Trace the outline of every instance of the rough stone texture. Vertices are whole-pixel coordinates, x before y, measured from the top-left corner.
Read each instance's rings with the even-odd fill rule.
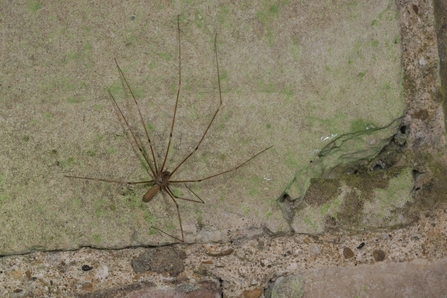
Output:
[[[162,288],[157,288],[150,284],[144,282],[125,287],[113,288],[102,291],[99,291],[92,294],[83,294],[76,296],[80,298],[103,298],[114,297],[119,298],[123,297],[130,298],[181,298],[179,297],[188,298],[216,298],[221,297],[221,293],[218,288],[215,282],[209,282],[205,281],[196,285],[182,284],[175,286],[166,286]]]
[[[447,260],[441,260],[437,262],[427,262],[422,260],[417,262],[369,265],[360,265],[354,268],[339,268],[335,267],[310,271],[298,276],[289,276],[285,278],[278,279],[273,287],[271,298],[277,298],[302,297],[303,293],[306,297],[423,297],[444,297],[447,292],[447,273],[445,269],[447,265]]]
[[[182,297],[187,298],[216,298],[221,297],[221,292],[215,282],[201,282],[196,285],[184,284],[179,285],[175,287],[154,288],[144,289],[130,293],[125,297],[134,298],[148,298],[152,297],[157,298],[178,298]]]
[[[224,297],[239,297],[258,293],[260,288],[264,298],[270,285],[282,277],[294,275],[305,276],[335,284],[339,280],[334,276],[327,273],[341,272],[346,278],[342,279],[347,291],[357,290],[357,283],[349,284],[349,276],[358,276],[358,267],[362,266],[362,273],[383,271],[397,272],[402,265],[409,264],[404,268],[415,277],[423,273],[433,281],[429,288],[434,290],[445,287],[445,272],[436,271],[447,263],[447,205],[422,216],[417,223],[404,228],[387,231],[367,232],[351,234],[336,232],[325,233],[318,236],[296,234],[292,236],[272,237],[265,236],[250,240],[233,241],[233,243],[213,244],[174,245],[175,250],[185,252],[184,271],[177,276],[149,271],[138,273],[132,268],[131,261],[152,248],[140,248],[116,250],[98,250],[86,248],[77,251],[57,252],[40,252],[19,256],[8,256],[0,259],[0,297],[75,297],[79,295],[100,295],[118,289],[129,296],[135,293],[155,293],[166,288],[177,292],[181,289],[199,289],[203,282],[216,285],[209,290],[214,296],[223,293]],[[365,296],[387,297],[388,289],[384,289],[384,293],[372,289],[361,293]],[[315,291],[316,284],[312,284],[308,279],[303,279],[303,292]],[[344,252],[345,248],[349,248],[355,256],[345,259]],[[232,248],[234,253],[221,256],[212,256]],[[384,253],[384,260],[376,260],[378,249]],[[94,268],[86,272],[81,269],[85,264]],[[419,291],[430,290],[422,282]],[[408,288],[413,287],[413,280],[408,279]],[[386,274],[386,279],[392,278]],[[374,282],[379,282],[374,276]]]
[[[178,252],[172,247],[166,247],[162,248],[157,248],[151,249],[142,254],[136,258],[132,260],[132,266],[135,272],[140,273],[146,271],[151,271],[159,273],[167,273],[172,276],[178,276],[184,269],[182,258],[180,257]]]
[[[85,246],[113,249],[133,246],[167,244],[178,240],[156,231],[153,227],[180,238],[180,227],[175,205],[167,194],[157,196],[148,203],[142,204],[141,199],[150,186],[141,184],[132,186],[64,178],[64,174],[125,181],[147,181],[152,179],[147,166],[110,99],[107,90],[113,94],[140,142],[148,146],[135,104],[114,62],[116,58],[136,97],[154,146],[156,161],[161,165],[168,141],[177,89],[178,61],[177,15],[180,15],[182,58],[182,86],[172,145],[166,169],[171,171],[198,143],[219,102],[214,43],[216,32],[219,57],[223,103],[215,122],[199,149],[175,174],[174,179],[198,179],[232,168],[268,146],[274,147],[233,173],[189,185],[206,203],[200,204],[178,200],[186,242],[215,242],[256,237],[266,233],[283,234],[291,231],[320,233],[326,219],[318,213],[323,209],[308,211],[306,225],[299,223],[299,211],[291,210],[291,220],[286,219],[276,200],[286,191],[295,203],[303,199],[310,179],[327,173],[332,177],[334,169],[373,158],[396,134],[404,108],[398,16],[395,3],[390,0],[361,0],[356,5],[340,2],[329,5],[324,1],[275,3],[253,1],[243,4],[236,2],[183,2],[159,7],[155,1],[150,3],[112,1],[105,5],[95,2],[31,1],[27,3],[1,2],[5,26],[2,37],[2,85],[5,92],[1,102],[0,133],[1,213],[0,254],[26,253],[35,250],[74,249]],[[179,197],[194,198],[193,193],[179,183],[173,190]]]
[[[445,289],[445,273],[437,265],[445,267],[447,257],[446,150],[445,148],[446,1],[396,1],[400,38],[397,43],[403,67],[403,99],[406,113],[388,143],[374,159],[362,156],[345,166],[322,170],[320,159],[338,153],[335,149],[348,143],[368,145],[368,133],[361,134],[358,142],[350,137],[349,129],[341,129],[346,135],[326,140],[321,147],[312,142],[321,126],[298,121],[311,113],[310,104],[300,96],[317,89],[324,95],[324,91],[338,90],[336,78],[325,89],[309,83],[326,80],[324,63],[332,59],[330,52],[319,51],[312,39],[293,50],[291,57],[298,53],[309,64],[302,67],[277,67],[283,48],[274,43],[268,44],[275,35],[265,24],[285,25],[288,18],[276,18],[285,8],[281,6],[249,8],[251,19],[260,21],[259,27],[243,26],[228,34],[228,26],[205,23],[213,7],[200,11],[194,3],[185,8],[182,33],[187,46],[204,49],[210,63],[198,64],[192,50],[185,59],[195,65],[183,71],[192,75],[189,86],[200,86],[184,91],[189,96],[204,91],[196,102],[200,111],[203,97],[215,93],[214,83],[194,76],[200,71],[213,78],[212,41],[214,32],[226,42],[219,43],[224,83],[232,87],[223,91],[230,108],[219,124],[224,134],[249,136],[254,139],[281,141],[284,147],[263,158],[254,169],[246,169],[240,180],[245,186],[247,177],[255,177],[267,167],[269,175],[265,176],[268,186],[289,181],[290,184],[264,191],[287,190],[277,203],[272,199],[266,227],[247,219],[257,214],[243,208],[234,214],[225,213],[259,195],[245,188],[244,198],[232,206],[227,200],[210,206],[209,202],[221,201],[212,195],[202,211],[181,207],[187,235],[196,235],[196,241],[233,239],[222,243],[172,245],[178,252],[183,251],[184,270],[174,277],[167,272],[134,272],[130,261],[148,252],[146,240],[161,236],[152,234],[148,223],[152,224],[156,213],[160,223],[175,230],[175,213],[164,201],[141,207],[141,188],[130,189],[91,183],[65,182],[59,173],[79,170],[79,173],[139,177],[140,167],[130,146],[124,147],[125,135],[108,103],[105,89],[110,87],[128,112],[131,106],[111,62],[112,56],[121,57],[124,70],[130,73],[137,97],[146,92],[162,97],[153,99],[161,113],[149,121],[168,119],[172,109],[163,105],[176,91],[175,38],[166,38],[175,31],[175,13],[154,22],[166,22],[169,26],[146,26],[159,33],[158,39],[132,21],[145,19],[132,11],[145,11],[142,9],[115,5],[109,16],[106,6],[97,11],[83,6],[58,6],[28,0],[27,4],[1,2],[5,25],[1,62],[1,88],[7,96],[0,98],[0,212],[2,253],[97,245],[108,249],[83,248],[75,251],[34,252],[0,258],[0,297],[147,297],[152,295],[176,295],[182,298],[195,293],[212,297],[268,297],[282,293],[303,293],[307,298],[320,295],[319,288],[305,277],[327,283],[326,293],[337,289],[351,295],[390,297],[390,291],[401,286],[411,290],[392,294],[399,297],[440,296],[437,291]],[[262,126],[264,119],[255,115],[276,115],[268,106],[267,113],[246,108],[239,99],[278,103],[271,99],[279,94],[292,103],[297,94],[302,104]],[[317,7],[286,11],[300,20],[299,29],[311,17],[315,20],[345,20],[344,10],[331,10],[332,16],[320,14]],[[311,234],[287,234],[292,223],[296,224],[301,211],[314,209],[312,214],[327,215],[316,225],[309,216],[307,228],[315,226]],[[190,124],[180,133],[185,134],[176,150],[187,149],[191,138],[201,136]],[[332,6],[347,6],[360,13],[352,16],[369,19],[359,2],[332,1]],[[235,56],[245,54],[253,68],[232,72]],[[376,215],[374,220],[385,218],[386,226],[364,225],[365,206]],[[225,215],[226,225],[215,229],[205,216]],[[395,277],[394,284],[385,287],[391,278],[378,272],[401,272],[405,268],[406,280]],[[346,92],[330,98],[337,104],[335,111],[356,107],[339,100]],[[223,10],[212,19],[225,21],[241,9]],[[363,122],[342,122],[348,128],[383,128]],[[297,276],[303,282],[283,289],[273,287]],[[305,59],[308,53],[320,57],[323,64],[316,67]],[[371,26],[389,16],[394,4],[388,2],[387,14],[378,14]],[[199,189],[227,193],[228,189],[218,189],[221,181]],[[269,77],[283,78],[285,88],[269,85]],[[242,147],[235,148],[219,143],[221,149],[233,148],[224,158],[232,158]],[[247,39],[253,47],[236,48],[236,41]],[[374,117],[389,111],[382,106],[374,106]],[[365,46],[356,53],[365,57],[374,58]],[[164,68],[156,77],[148,77],[151,69]],[[111,162],[117,151],[126,148],[126,154]],[[163,125],[154,138],[165,141]],[[432,282],[413,288],[414,279]],[[369,87],[382,97],[386,88]],[[308,38],[316,36],[316,27],[304,33]],[[325,178],[305,174],[314,168]],[[135,248],[112,250],[130,242]],[[267,55],[271,60],[257,60],[272,45]],[[148,57],[163,57],[139,66]],[[117,226],[134,227],[122,234]],[[412,188],[396,182],[412,180]],[[204,146],[204,152],[213,152],[215,146]],[[252,189],[258,189],[258,180],[250,181]],[[360,274],[369,279],[363,284],[357,279]],[[314,134],[306,139],[302,127]],[[105,32],[105,39],[96,39],[98,32]],[[265,77],[256,77],[257,70],[262,69]],[[145,107],[144,115],[151,115],[151,107]],[[318,157],[308,166],[309,156]],[[41,37],[43,32],[51,41],[48,43]],[[250,90],[265,90],[253,96]],[[279,176],[274,182],[267,182],[271,177]],[[50,24],[65,24],[65,29]],[[391,202],[391,209],[381,208]],[[110,17],[123,13],[123,18]],[[292,82],[297,78],[307,83]],[[199,157],[205,161],[210,154]]]

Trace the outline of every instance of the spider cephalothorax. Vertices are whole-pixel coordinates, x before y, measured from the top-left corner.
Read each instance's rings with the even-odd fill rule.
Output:
[[[154,185],[149,189],[143,197],[143,201],[145,202],[149,202],[159,191],[165,189],[168,193],[171,191],[167,189],[169,183],[169,179],[171,175],[172,174],[168,171],[164,171],[160,173],[159,173],[154,181]]]

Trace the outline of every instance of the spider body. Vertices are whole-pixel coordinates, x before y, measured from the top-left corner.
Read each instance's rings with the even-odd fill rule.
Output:
[[[169,179],[171,175],[172,174],[168,171],[164,171],[160,173],[159,173],[154,181],[154,185],[147,191],[143,197],[143,202],[148,202],[153,199],[156,194],[161,191],[164,190],[168,192],[167,188],[169,183]]]

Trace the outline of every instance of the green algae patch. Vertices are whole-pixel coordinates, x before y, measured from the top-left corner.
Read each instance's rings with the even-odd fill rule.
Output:
[[[369,164],[389,143],[398,130],[400,123],[400,118],[397,118],[387,125],[383,127],[364,129],[351,133],[346,133],[335,138],[318,152],[318,158],[310,164],[306,170],[297,175],[286,191],[293,199],[303,199],[312,184],[312,179],[320,178],[323,179],[337,179],[347,173],[353,172],[355,168]],[[288,158],[292,163],[293,154],[290,153]],[[362,126],[367,125],[366,122],[362,122]],[[310,189],[310,196],[314,190]],[[329,185],[331,182],[323,182]],[[321,197],[315,200],[321,201]],[[321,179],[318,183],[323,183]]]
[[[413,184],[412,170],[409,168],[404,168],[397,172],[391,173],[391,175],[384,174],[390,178],[387,186],[383,188],[378,187],[373,190],[368,201],[365,202],[363,210],[363,216],[360,221],[360,224],[367,227],[377,228],[387,226],[397,226],[408,223],[412,219],[407,217],[405,211],[409,205],[413,200],[412,194]]]
[[[411,168],[392,168],[387,170],[372,172],[364,172],[360,174],[346,175],[338,179],[327,180],[323,179],[313,179],[305,198],[305,205],[295,215],[292,226],[296,232],[315,233],[322,233],[330,222],[330,228],[340,228],[344,230],[356,231],[366,229],[373,229],[388,226],[397,226],[409,223],[412,219],[406,216],[406,212],[412,201],[413,177]]]
[[[339,195],[341,193],[339,180],[335,180],[312,178],[311,180],[311,184],[307,191],[304,199],[306,203],[312,206],[319,206],[325,204],[334,197]]]
[[[337,198],[332,200],[326,204],[318,208],[314,207],[308,205],[299,211],[296,215],[291,225],[294,231],[300,233],[319,234],[324,232],[326,228],[328,220],[337,218],[337,212],[340,208],[341,202],[342,204],[341,198]]]
[[[414,171],[415,183],[416,181],[415,191],[417,199],[416,205],[419,205],[419,208],[428,209],[434,208],[438,204],[447,202],[447,184],[445,183],[447,175],[447,168],[445,158],[444,156],[440,156],[434,157],[424,152],[417,157],[416,164],[427,165],[427,172],[423,173],[418,171]],[[416,182],[419,181],[425,181],[424,184]]]

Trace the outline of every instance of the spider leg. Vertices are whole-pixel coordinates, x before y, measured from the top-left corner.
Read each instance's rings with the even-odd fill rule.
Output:
[[[186,180],[171,180],[168,182],[173,183],[177,183],[196,182],[200,182],[206,180],[225,174],[236,170],[243,166],[256,157],[269,149],[273,147],[274,146],[271,146],[264,149],[253,156],[244,162],[240,164],[237,166],[225,171],[212,175],[202,178],[198,179]]]
[[[170,234],[166,232],[165,232],[158,228],[153,226],[151,227],[166,235],[179,241],[184,242],[184,236],[181,218],[179,208],[178,202],[177,204],[175,197],[168,187],[167,186],[160,188],[165,191],[166,191],[174,203],[176,207],[178,218],[181,230],[181,239]]]
[[[171,172],[171,176],[172,175],[180,168],[180,166],[184,163],[196,152],[203,141],[215,119],[222,105],[221,83],[220,82],[219,63],[218,63],[217,42],[217,34],[216,34],[214,42],[215,52],[216,61],[217,77],[218,81],[219,97],[220,102],[212,118],[198,143],[191,153],[185,157],[185,159],[178,164]]]
[[[178,61],[179,65],[178,72],[178,82],[176,100],[174,110],[169,137],[168,145],[166,151],[164,159],[159,172],[163,172],[165,169],[165,165],[167,160],[172,139],[177,111],[182,80],[181,82],[181,49],[180,22],[180,18],[179,14],[177,18],[178,38]]]
[[[149,184],[154,182],[154,180],[144,181],[131,182],[115,180],[108,179],[104,179],[87,177],[78,176],[64,175],[65,177],[70,178],[80,179],[87,180],[97,181],[113,183],[124,184]]]
[[[118,109],[119,113],[126,124],[127,127],[131,134],[133,140],[137,146],[137,147],[139,151],[146,161],[150,169],[150,170],[154,177],[156,176],[156,172],[149,161],[149,160],[144,151],[142,145],[138,142],[136,137],[135,134],[131,128],[129,123],[125,117],[122,111],[118,105],[110,90],[108,90],[109,95],[115,106]],[[117,63],[118,69],[119,67]],[[152,147],[151,145],[151,149],[152,151]],[[155,162],[155,157],[154,160]]]
[[[184,184],[186,188],[194,194],[199,200],[197,200],[186,198],[176,196],[172,191],[169,186],[165,186],[172,195],[175,199],[179,199],[192,202],[200,203],[204,204],[204,201],[190,188],[185,184]]]
[[[143,155],[147,162],[150,168],[152,173],[154,174],[159,171],[158,170],[155,156],[151,140],[148,133],[146,126],[144,124],[143,117],[140,110],[138,102],[123,72],[117,62],[115,58],[114,60],[119,71],[127,87],[130,92],[133,99],[137,107],[137,108],[139,115],[140,121],[145,131],[146,136],[149,143],[150,148],[153,161],[155,169],[155,173],[154,171],[144,153],[141,149],[138,143],[137,144],[138,147],[140,151]],[[114,102],[120,111],[120,115],[121,114],[124,119],[124,117],[115,100],[112,95],[112,97]],[[130,128],[126,120],[126,124],[128,125],[129,130],[131,129]]]

